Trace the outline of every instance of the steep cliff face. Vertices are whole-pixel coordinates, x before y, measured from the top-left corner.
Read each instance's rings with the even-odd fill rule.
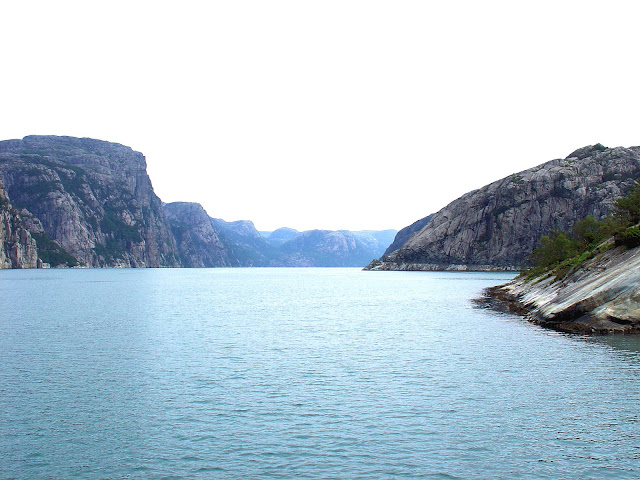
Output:
[[[212,220],[201,205],[197,203],[177,202],[164,205],[164,209],[170,224],[177,245],[180,262],[183,267],[227,267],[232,265],[227,249],[220,239],[214,227]]]
[[[160,201],[154,192],[146,170],[146,162],[142,154],[122,145],[92,139],[48,136],[28,136],[21,140],[0,141],[0,175],[14,204],[29,211],[41,222],[45,234],[81,264],[88,266],[148,267],[179,266],[176,245]]]
[[[43,265],[38,260],[36,242],[26,227],[18,210],[11,204],[1,181],[0,182],[0,268],[36,268]]]
[[[488,295],[505,303],[513,310],[523,313],[529,320],[542,326],[565,332],[606,334],[611,333],[640,333],[640,248],[628,250],[621,247],[603,253],[588,261],[579,268],[560,279],[553,276],[542,277],[528,281],[518,278],[508,284],[488,289]]]
[[[436,213],[420,231],[413,234],[402,247],[383,257],[383,263],[374,268],[383,270],[504,269],[518,269],[526,261],[542,235],[548,234],[555,229],[567,230],[575,221],[591,215],[600,220],[610,211],[616,199],[627,191],[640,174],[640,147],[610,149],[599,145],[579,149],[564,159],[554,160],[500,180],[463,196]]]

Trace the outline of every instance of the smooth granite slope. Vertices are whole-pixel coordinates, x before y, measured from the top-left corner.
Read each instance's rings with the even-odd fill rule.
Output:
[[[611,333],[640,333],[640,248],[629,250],[620,247],[603,253],[584,263],[581,267],[560,280],[552,276],[529,281],[519,278],[501,286],[486,290],[488,295],[506,303],[513,310],[522,312],[533,322],[546,327],[565,332],[606,334]]]

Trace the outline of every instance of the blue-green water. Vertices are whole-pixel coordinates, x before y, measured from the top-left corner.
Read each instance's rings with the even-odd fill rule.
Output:
[[[637,337],[597,338],[569,336],[540,329],[516,317],[475,308],[471,300],[487,287],[510,279],[505,274],[364,272],[353,269],[262,269],[148,270],[1,271],[0,283],[0,479],[315,478],[628,479],[640,477],[640,341]]]

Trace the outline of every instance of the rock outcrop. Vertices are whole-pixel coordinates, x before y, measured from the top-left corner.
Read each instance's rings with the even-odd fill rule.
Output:
[[[599,144],[577,150],[564,159],[555,160],[510,176],[462,196],[435,214],[422,229],[411,236],[402,247],[384,256],[373,269],[388,270],[517,270],[525,263],[541,237],[556,229],[567,230],[574,222],[590,215],[600,220],[610,211],[616,199],[627,191],[640,174],[640,147],[624,148],[606,148]]]
[[[529,320],[542,326],[565,332],[595,334],[622,333],[640,333],[640,248],[629,250],[620,247],[605,252],[586,262],[582,266],[561,279],[552,276],[542,277],[528,281],[522,278],[518,278],[504,285],[488,289],[486,295],[503,303],[511,310],[525,314]]]
[[[17,268],[17,269],[42,267],[43,263],[38,259],[36,242],[29,231],[25,226],[19,211],[12,205],[0,180],[0,268]]]
[[[146,170],[146,162],[142,154],[119,144],[84,138],[45,136],[28,136],[21,140],[0,141],[0,176],[14,205],[27,210],[36,217],[43,227],[45,235],[80,264],[92,267],[179,267],[176,245],[160,201],[154,192]]]
[[[215,267],[227,267],[232,266],[228,250],[219,237],[212,220],[201,205],[197,203],[181,202],[175,202],[164,205],[164,209],[171,226],[176,243],[181,266],[192,268]]]

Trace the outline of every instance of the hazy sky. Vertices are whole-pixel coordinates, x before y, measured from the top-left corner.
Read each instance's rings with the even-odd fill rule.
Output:
[[[89,137],[121,143],[145,154],[154,188],[163,201],[199,201],[211,216],[232,220],[250,219],[263,231],[285,226],[301,229],[399,229],[441,208],[462,194],[514,172],[566,155],[579,147],[600,142],[608,146],[640,145],[640,82],[638,21],[640,2],[538,1],[270,1],[37,1],[3,2],[0,11],[1,68],[0,73],[0,139],[19,138],[33,133]]]

